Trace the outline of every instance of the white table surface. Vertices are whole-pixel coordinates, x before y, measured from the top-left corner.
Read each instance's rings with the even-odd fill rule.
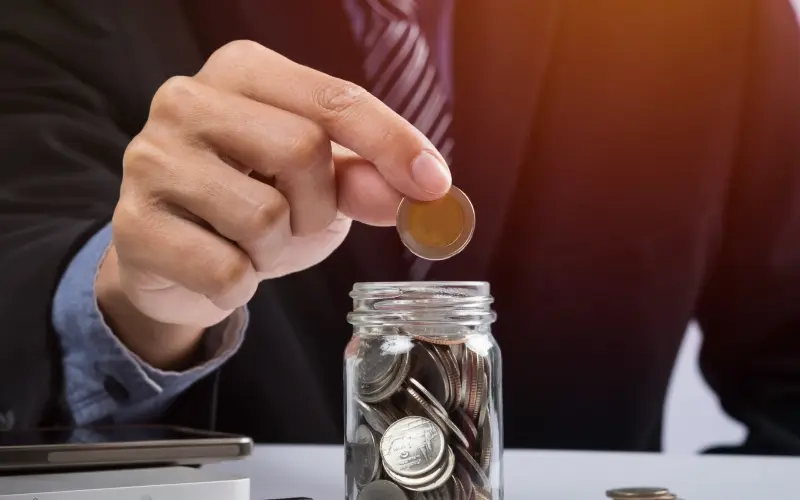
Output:
[[[608,488],[627,486],[665,486],[686,500],[800,500],[800,459],[768,457],[732,457],[615,453],[526,451],[510,450],[505,453],[505,500],[603,500]],[[343,448],[335,446],[257,446],[253,456],[245,460],[210,466],[214,469],[248,477],[251,481],[252,500],[263,500],[268,498],[309,497],[315,500],[342,500],[344,495],[343,484]]]

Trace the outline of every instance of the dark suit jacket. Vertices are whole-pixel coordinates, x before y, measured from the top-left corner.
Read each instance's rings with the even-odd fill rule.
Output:
[[[504,354],[506,444],[513,447],[659,450],[664,396],[687,321],[698,317],[705,333],[700,365],[727,412],[750,428],[743,452],[800,453],[800,37],[788,0],[477,0],[457,3],[455,26],[455,182],[472,197],[478,216],[478,231],[464,254],[433,267],[431,279],[491,280],[500,319],[494,330]],[[191,2],[191,10],[175,0],[7,0],[0,5],[0,407],[14,412],[20,425],[33,426],[64,421],[58,345],[49,320],[50,301],[63,268],[82,243],[110,217],[118,194],[122,150],[144,124],[152,94],[168,76],[197,72],[207,54],[228,40],[247,37],[323,71],[361,83],[358,54],[338,2],[326,0]],[[197,385],[176,403],[164,420],[246,433],[262,441],[341,442],[342,432],[341,355],[349,335],[347,294],[354,281],[403,279],[394,257],[400,246],[392,230],[357,227],[342,248],[316,268],[263,284],[251,304],[252,320],[244,347],[221,372]],[[364,252],[386,252],[386,265],[373,265]]]

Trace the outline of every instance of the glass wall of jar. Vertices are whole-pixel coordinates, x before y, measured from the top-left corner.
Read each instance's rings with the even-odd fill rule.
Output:
[[[417,499],[478,500],[503,498],[503,455],[501,352],[490,330],[495,318],[488,282],[399,282],[395,283],[357,283],[351,293],[355,306],[347,319],[353,326],[353,336],[345,351],[346,500],[408,500]]]

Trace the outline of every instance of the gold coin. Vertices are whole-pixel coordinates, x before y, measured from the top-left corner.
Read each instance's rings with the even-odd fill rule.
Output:
[[[443,248],[454,243],[460,235],[463,229],[463,210],[457,201],[451,196],[446,196],[438,200],[410,204],[408,210],[408,224],[407,229],[410,235],[421,245],[434,248]]]
[[[451,257],[464,249],[471,239],[475,224],[475,213],[471,202],[461,190],[453,186],[445,196],[437,200],[425,202],[404,198],[398,207],[396,226],[401,239],[406,247],[417,256],[429,260],[441,260]]]

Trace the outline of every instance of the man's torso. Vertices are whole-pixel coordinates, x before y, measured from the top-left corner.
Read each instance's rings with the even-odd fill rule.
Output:
[[[499,318],[494,330],[504,356],[505,439],[508,446],[658,450],[662,404],[676,352],[691,317],[722,228],[726,181],[734,156],[745,63],[742,36],[736,26],[720,27],[711,2],[681,2],[672,8],[601,7],[554,0],[498,2],[483,0],[455,5],[453,54],[455,159],[453,181],[472,198],[477,214],[476,237],[462,255],[432,267],[429,279],[491,281]],[[356,226],[345,244],[326,262],[310,270],[263,284],[250,305],[251,323],[242,351],[223,369],[219,380],[218,425],[226,430],[243,432],[265,441],[340,442],[342,434],[342,353],[350,333],[345,318],[351,304],[347,294],[353,282],[406,279],[398,258],[402,248],[392,229]],[[361,61],[344,10],[334,1],[251,2],[238,0],[217,11],[198,2],[188,16],[178,2],[150,2],[116,9],[128,48],[126,75],[107,91],[124,124],[133,135],[144,122],[153,90],[170,75],[195,72],[207,54],[230,39],[251,38],[301,63],[361,83]],[[703,43],[674,40],[679,32],[705,37]],[[387,255],[385,266],[367,264],[372,253]],[[209,397],[200,389],[185,399]]]

